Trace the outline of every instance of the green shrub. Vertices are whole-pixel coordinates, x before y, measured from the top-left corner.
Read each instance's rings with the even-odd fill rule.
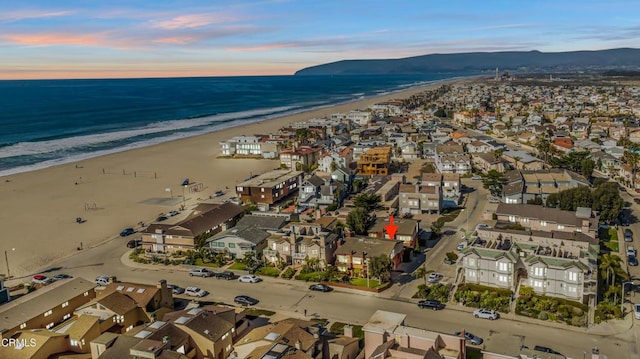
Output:
[[[281,275],[281,277],[287,279],[291,279],[295,274],[295,269],[291,267],[288,267]]]
[[[450,289],[451,286],[440,283],[432,285],[419,285],[418,292],[413,296],[421,299],[438,300],[444,303],[448,301]]]
[[[545,311],[543,311],[538,314],[538,319],[543,320],[548,320],[549,318],[549,314]]]

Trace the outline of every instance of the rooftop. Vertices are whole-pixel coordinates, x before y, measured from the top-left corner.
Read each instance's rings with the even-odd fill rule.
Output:
[[[303,171],[295,171],[283,169],[281,170],[276,170],[264,173],[256,176],[252,178],[248,179],[243,182],[238,184],[237,186],[248,187],[273,187],[287,180],[294,178],[303,174]]]

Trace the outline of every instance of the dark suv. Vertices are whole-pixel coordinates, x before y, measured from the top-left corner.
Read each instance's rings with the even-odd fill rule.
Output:
[[[437,300],[422,300],[418,302],[418,307],[422,309],[425,309],[440,310],[445,308],[445,304],[444,304]]]
[[[633,232],[629,229],[628,228],[624,230],[624,241],[627,242],[632,242],[633,240]]]
[[[225,271],[221,272],[215,273],[215,277],[218,279],[221,279],[232,280],[236,278],[236,274],[230,271]]]
[[[550,348],[542,346],[536,345],[534,348],[535,351],[537,351],[552,354],[563,356],[565,356],[564,355]]]

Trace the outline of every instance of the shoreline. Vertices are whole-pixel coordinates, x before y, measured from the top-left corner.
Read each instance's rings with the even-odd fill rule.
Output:
[[[283,118],[332,108],[337,106],[341,106],[368,100],[385,96],[390,96],[417,89],[449,82],[453,82],[473,78],[478,76],[458,76],[445,79],[426,81],[422,81],[415,85],[408,85],[402,88],[383,92],[379,94],[359,97],[332,104],[327,104],[315,107],[286,111],[282,113],[257,116],[243,121],[241,117],[233,121],[242,121],[242,122],[219,128],[182,133],[180,137],[172,138],[171,135],[156,138],[146,141],[135,142],[119,147],[73,155],[68,157],[52,159],[32,164],[22,165],[5,169],[0,169],[0,181],[7,177],[23,173],[30,172],[67,164],[85,161],[90,159],[133,150],[204,135],[225,130],[236,127],[266,122]],[[228,115],[233,113],[219,113],[211,116]],[[179,121],[192,118],[184,118],[173,121]],[[215,127],[218,125],[213,125],[210,127]],[[202,116],[205,118],[210,116]]]
[[[184,203],[189,207],[219,190],[231,187],[252,173],[259,173],[279,167],[279,161],[262,159],[217,159],[220,152],[219,142],[238,135],[267,134],[291,123],[357,109],[364,109],[377,102],[408,97],[442,85],[464,82],[466,79],[449,79],[392,93],[282,117],[267,119],[190,137],[91,158],[84,160],[11,175],[0,178],[0,195],[5,205],[0,212],[0,223],[6,231],[0,242],[0,248],[9,249],[11,273],[14,277],[29,275],[77,252],[77,247],[90,248],[114,239],[123,228],[130,227],[138,228],[140,222],[147,223],[159,214],[175,209]],[[202,184],[203,191],[182,195],[184,190],[180,185],[185,177]],[[78,216],[87,222],[79,224],[74,221]],[[122,238],[124,245],[131,237]]]

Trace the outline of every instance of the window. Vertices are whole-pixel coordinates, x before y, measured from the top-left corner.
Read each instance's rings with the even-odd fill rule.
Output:
[[[46,325],[46,329],[49,329],[53,327],[54,325],[54,323],[52,322]]]
[[[533,270],[535,276],[544,276],[546,271],[545,268],[541,267],[534,267]]]
[[[272,243],[272,250],[276,250],[277,248],[277,243]]]
[[[473,266],[477,265],[476,264],[476,262],[475,258],[468,258],[467,261],[468,265]]]
[[[543,286],[543,282],[538,280],[533,280],[532,284],[534,288],[535,287],[538,288],[542,288]]]
[[[565,228],[565,226],[564,225],[560,225],[560,224],[556,227],[560,230],[566,229]]]
[[[64,308],[68,306],[69,305],[68,301],[63,303],[62,303],[61,307]]]
[[[502,262],[498,262],[498,269],[501,271],[505,271],[509,270],[510,265],[508,264],[510,263]]]
[[[228,243],[228,247],[231,248],[236,248],[236,244],[234,243]]]
[[[468,272],[468,276],[472,278],[475,278],[477,274],[478,273],[474,270],[469,270]]]
[[[265,192],[265,189],[263,188],[261,188],[261,192]]]
[[[89,294],[88,290],[87,292],[84,292],[84,295],[85,297],[89,295]]]
[[[263,195],[261,195],[261,199],[264,199],[266,197]]]
[[[288,245],[284,245],[283,247],[283,251],[287,251],[288,253],[289,249],[289,246]]]
[[[52,310],[49,310],[44,313],[44,317],[46,317],[52,314]]]
[[[508,218],[509,222],[516,222],[516,217],[512,215],[511,214]]]
[[[26,323],[22,323],[21,325],[20,323],[20,329],[22,329],[26,328],[27,324]]]
[[[574,272],[569,272],[568,275],[569,281],[574,281],[574,282],[578,280],[578,273]]]
[[[540,225],[543,226],[547,226],[547,222],[545,221],[540,221]]]
[[[499,281],[502,282],[507,282],[508,280],[508,276],[504,275],[499,275],[498,278]]]
[[[567,287],[568,292],[571,293],[577,293],[577,288],[578,287],[574,286],[571,285]]]
[[[315,256],[319,255],[318,254],[318,250],[317,249],[313,249],[312,251],[311,249],[311,254]]]
[[[63,320],[69,319],[71,316],[70,312],[69,314],[68,312],[67,314],[63,316]]]
[[[361,265],[362,263],[362,258],[355,258],[355,257],[352,259],[352,263],[355,265]]]

